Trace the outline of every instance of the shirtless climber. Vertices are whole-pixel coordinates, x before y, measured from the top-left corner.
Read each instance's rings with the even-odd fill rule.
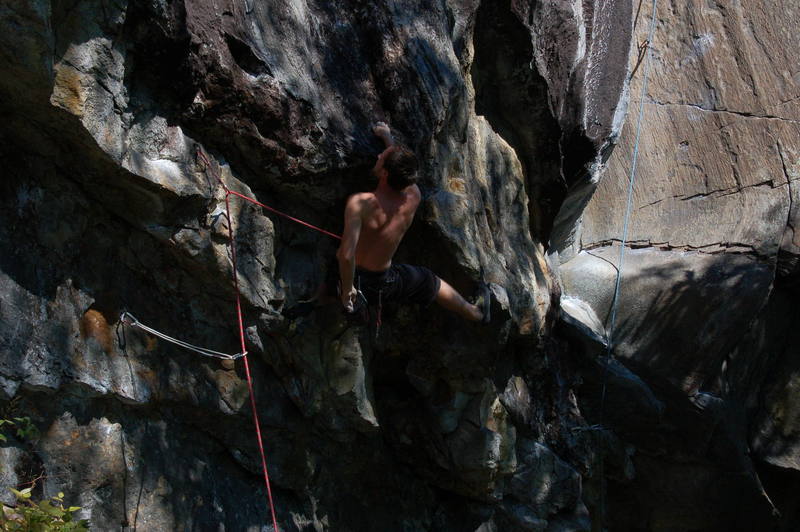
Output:
[[[340,278],[340,300],[348,311],[352,312],[357,302],[359,288],[369,303],[378,304],[382,302],[417,303],[427,305],[434,302],[468,320],[489,322],[490,296],[488,286],[482,283],[477,304],[470,304],[451,286],[431,272],[428,268],[402,264],[393,264],[392,259],[404,235],[410,226],[421,200],[421,194],[416,182],[418,163],[416,155],[403,145],[395,144],[388,126],[380,121],[374,129],[375,135],[382,139],[386,148],[378,157],[372,172],[379,179],[375,191],[351,195],[345,207],[342,241],[337,253]]]

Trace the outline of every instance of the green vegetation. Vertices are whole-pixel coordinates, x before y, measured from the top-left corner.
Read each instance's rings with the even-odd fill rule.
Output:
[[[16,506],[10,506],[2,503],[0,510],[0,532],[80,532],[89,530],[89,520],[75,520],[74,514],[81,508],[76,506],[63,507],[63,500],[64,494],[59,492],[57,496],[37,502],[33,501],[31,494],[35,484],[32,482],[30,486],[21,490],[9,488],[16,498]],[[29,445],[40,437],[40,433],[29,417],[12,417],[17,405],[13,402],[4,411],[4,415],[0,420],[0,442],[6,442],[10,434]]]
[[[89,520],[74,520],[73,514],[81,508],[73,506],[63,508],[63,492],[52,498],[37,503],[31,500],[31,487],[19,491],[11,489],[17,499],[17,507],[2,505],[2,511],[0,515],[0,532],[72,532],[89,531]]]
[[[31,421],[29,417],[16,417],[9,419],[0,419],[0,427],[11,428],[19,439],[29,441],[38,439],[39,435],[39,431],[35,425]],[[0,442],[4,442],[7,441],[7,437],[0,431]]]

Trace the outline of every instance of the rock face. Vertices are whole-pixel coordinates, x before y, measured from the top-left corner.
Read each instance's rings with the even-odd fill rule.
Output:
[[[631,439],[640,451],[633,461],[639,474],[610,501],[611,529],[628,529],[646,521],[652,529],[770,529],[776,506],[785,530],[796,528],[796,503],[782,495],[797,486],[793,416],[789,412],[797,397],[793,390],[797,344],[792,340],[798,316],[789,303],[796,291],[797,183],[800,172],[800,94],[796,61],[787,54],[799,40],[793,29],[800,17],[800,10],[791,3],[738,2],[733,4],[660,5],[654,41],[652,69],[645,103],[628,246],[624,260],[618,319],[613,335],[619,360],[646,380],[667,405],[662,418],[634,429],[647,435]],[[601,182],[573,233],[579,236],[561,250],[564,293],[587,302],[605,323],[610,313],[636,129],[635,114],[630,115]],[[653,445],[656,435],[668,441],[672,432],[686,438],[682,446]],[[645,40],[649,16],[643,13],[634,38]],[[641,68],[631,81],[631,95],[640,93],[643,73]],[[638,494],[655,494],[665,503],[644,505]],[[735,512],[720,512],[722,502]],[[661,479],[657,489],[647,477]],[[691,488],[682,479],[694,476]]]
[[[783,5],[779,31],[771,6],[661,8],[640,169],[632,252],[626,258],[613,364],[602,363],[627,168],[630,164],[632,120],[623,129],[636,42],[648,17],[628,0],[378,2],[22,1],[0,3],[0,138],[5,178],[0,183],[0,395],[3,416],[28,415],[43,433],[35,441],[12,437],[2,446],[4,486],[39,480],[39,496],[62,492],[96,528],[266,530],[270,521],[243,367],[204,358],[120,322],[123,310],[164,333],[229,354],[239,350],[229,237],[233,230],[247,346],[281,530],[590,530],[731,529],[720,509],[732,503],[756,523],[770,521],[774,504],[790,517],[797,448],[792,349],[790,308],[800,254],[792,182],[798,172],[796,80],[784,43],[792,42],[796,8]],[[231,195],[227,223],[225,187],[337,233],[346,196],[374,185],[368,172],[380,147],[369,126],[385,120],[421,160],[423,203],[396,259],[426,265],[467,295],[481,274],[493,284],[495,321],[486,328],[466,323],[438,308],[384,308],[382,325],[351,323],[332,305],[292,320],[282,312],[316,292],[338,243]],[[638,95],[639,70],[629,90]]]

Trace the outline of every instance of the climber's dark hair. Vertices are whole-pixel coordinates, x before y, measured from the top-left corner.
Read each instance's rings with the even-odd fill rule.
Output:
[[[407,147],[401,144],[397,144],[387,155],[383,164],[388,173],[387,180],[388,184],[396,191],[400,191],[411,185],[416,184],[417,180],[418,161],[416,155]]]

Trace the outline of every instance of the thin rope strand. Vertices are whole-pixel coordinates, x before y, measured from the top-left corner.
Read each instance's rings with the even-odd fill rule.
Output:
[[[600,414],[600,425],[602,422],[606,392],[606,375],[613,345],[618,303],[621,286],[622,274],[626,244],[627,243],[632,206],[633,194],[636,172],[644,110],[650,67],[651,46],[654,34],[657,9],[657,0],[653,0],[652,15],[649,31],[648,44],[645,60],[645,67],[641,92],[636,134],[629,179],[627,200],[619,258],[616,276],[614,292],[611,307],[611,314],[606,336],[606,362],[604,370]]]
[[[267,491],[269,506],[275,532],[279,532],[269,477],[259,420],[250,370],[247,355],[243,358],[250,399],[264,479]],[[229,191],[226,195],[226,215],[228,226],[232,265],[232,275],[236,292],[236,306],[239,332],[242,352],[246,352],[246,350],[240,292],[238,280],[237,260],[234,231],[230,214],[230,197],[233,192]]]
[[[170,336],[142,323],[128,312],[124,312],[121,316],[121,321],[129,323],[129,325],[142,329],[152,335],[179,346],[205,356],[222,359],[235,360],[244,356],[246,352],[239,353],[234,355],[224,353],[197,346]]]
[[[254,199],[235,191],[229,190],[228,194],[237,196],[247,201],[266,209],[271,212],[281,216],[294,222],[317,231],[324,234],[332,237],[341,240],[341,236],[318,227],[273,208]]]
[[[202,160],[205,166],[204,170],[211,171],[212,175],[223,188],[227,195],[234,195],[268,210],[269,211],[306,227],[314,230],[331,237],[341,240],[341,236],[304,221],[258,201],[253,198],[229,189],[218,174],[211,165],[209,160],[198,146],[197,151],[198,157]]]
[[[607,377],[613,344],[613,338],[620,290],[626,242],[627,242],[633,194],[644,109],[650,66],[651,46],[653,42],[657,10],[657,0],[653,0],[652,11],[648,40],[648,46],[644,60],[645,64],[640,100],[635,141],[628,187],[628,193],[621,245],[613,298],[611,308],[611,314],[606,336],[606,352],[602,378],[602,389],[599,419],[599,425],[602,431],[607,384]],[[600,510],[599,521],[599,528],[603,529],[606,513],[605,453],[603,451],[598,453],[599,457],[599,465],[600,498],[599,505]]]

